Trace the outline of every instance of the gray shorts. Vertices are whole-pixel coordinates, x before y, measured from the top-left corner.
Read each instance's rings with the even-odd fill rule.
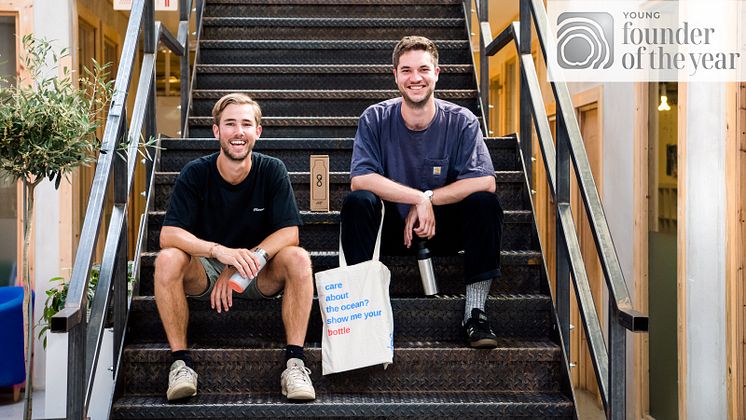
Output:
[[[207,275],[208,282],[208,286],[205,291],[198,295],[188,295],[188,297],[194,299],[202,301],[209,301],[213,289],[221,272],[224,270],[225,265],[217,260],[212,258],[198,257]],[[271,299],[277,297],[281,292],[281,291],[271,296],[266,296],[261,293],[258,287],[256,278],[251,281],[246,289],[240,294],[233,292],[234,297],[245,299]]]

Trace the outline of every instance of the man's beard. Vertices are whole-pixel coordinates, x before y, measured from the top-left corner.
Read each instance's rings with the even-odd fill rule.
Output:
[[[245,160],[252,150],[250,147],[247,147],[246,153],[242,155],[235,155],[230,149],[230,139],[224,141],[221,138],[220,142],[220,146],[222,150],[224,155],[230,159],[230,160],[239,162]],[[245,141],[247,146],[249,143],[247,139],[242,140]],[[221,136],[221,134],[219,131],[218,135]]]
[[[428,92],[422,100],[415,102],[409,97],[404,89],[400,88],[400,92],[402,95],[404,101],[408,107],[416,109],[421,109],[425,107],[433,95],[433,90],[429,90]]]

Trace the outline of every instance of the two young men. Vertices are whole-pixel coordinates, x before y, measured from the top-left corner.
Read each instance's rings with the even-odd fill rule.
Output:
[[[237,271],[244,277],[255,278],[241,296],[250,299],[272,298],[283,291],[282,315],[287,337],[286,368],[281,377],[282,392],[291,399],[312,400],[316,395],[303,360],[303,345],[313,298],[312,270],[308,253],[298,246],[298,227],[301,222],[285,166],[279,160],[251,151],[262,131],[260,106],[244,95],[232,94],[219,99],[213,110],[213,133],[220,142],[221,152],[188,163],[177,180],[161,233],[161,251],[156,261],[155,290],[157,305],[173,355],[167,398],[171,400],[197,395],[197,378],[186,343],[188,316],[187,296],[210,301],[216,311],[230,310],[233,295],[227,279]],[[422,37],[404,37],[393,52],[394,75],[402,97],[372,105],[361,116],[355,140],[351,171],[351,192],[342,208],[342,243],[349,264],[370,260],[381,215],[381,200],[387,208],[383,234],[383,253],[405,254],[415,240],[428,240],[429,248],[437,254],[464,251],[465,263],[466,300],[464,327],[467,341],[472,347],[491,348],[498,344],[483,310],[492,280],[500,274],[499,260],[502,212],[495,191],[494,170],[475,115],[464,108],[432,97],[439,73],[438,52],[432,41]],[[260,262],[256,254],[259,248],[268,254],[267,266],[256,276]]]

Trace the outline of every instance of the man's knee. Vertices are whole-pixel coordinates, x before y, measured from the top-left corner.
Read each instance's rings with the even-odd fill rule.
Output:
[[[287,273],[287,280],[293,281],[298,280],[305,281],[312,280],[312,272],[310,255],[306,250],[300,247],[294,246],[282,249],[278,255],[279,259],[284,266],[284,268]]]
[[[174,281],[178,281],[183,277],[185,269],[189,265],[191,258],[188,254],[176,248],[165,248],[160,251],[155,261],[155,268],[154,279],[157,284],[168,284]]]
[[[474,214],[471,212],[483,212],[496,213],[502,216],[503,210],[495,193],[481,191],[473,193],[468,196],[463,200],[463,204],[469,213],[470,214]]]
[[[370,191],[364,190],[356,190],[347,195],[343,202],[342,211],[344,212],[351,211],[355,212],[366,211],[370,211],[381,206],[378,197]]]

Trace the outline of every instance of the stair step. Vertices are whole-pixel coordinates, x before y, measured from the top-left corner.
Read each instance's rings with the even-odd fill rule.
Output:
[[[461,0],[453,1],[435,2],[415,4],[402,2],[347,2],[343,4],[332,1],[321,1],[313,3],[307,1],[299,2],[267,2],[255,3],[247,2],[224,3],[208,1],[205,11],[205,17],[235,16],[274,17],[278,16],[293,17],[324,17],[337,18],[341,17],[358,18],[377,18],[411,16],[416,16],[424,18],[463,18],[464,14]],[[262,7],[255,7],[258,3]]]
[[[496,171],[497,181],[497,188],[496,193],[504,210],[518,210],[523,207],[522,192],[524,181],[522,172],[516,171]],[[330,210],[341,210],[343,201],[350,191],[350,179],[349,172],[330,172],[328,181],[329,191]],[[158,211],[167,209],[174,182],[178,176],[178,172],[157,172],[155,180],[156,184],[154,210]],[[297,204],[300,210],[310,210],[310,172],[289,172],[291,182],[292,182]]]
[[[149,418],[209,418],[296,417],[309,418],[334,417],[343,418],[355,416],[385,418],[411,417],[430,418],[482,418],[521,419],[574,418],[573,402],[559,392],[530,393],[526,392],[505,393],[476,391],[442,392],[401,392],[318,394],[315,401],[302,404],[289,402],[277,391],[270,393],[253,393],[210,395],[200,395],[179,403],[168,403],[164,396],[125,396],[116,401],[112,408],[112,419]]]
[[[394,349],[394,362],[384,370],[380,365],[357,370],[353,373],[322,376],[321,350],[318,344],[305,347],[306,365],[310,370],[315,389],[319,394],[400,391],[416,392],[429,391],[456,391],[462,389],[477,389],[495,391],[559,391],[559,365],[563,362],[559,345],[548,341],[533,341],[500,339],[497,348],[486,351],[471,349],[461,344],[433,342],[427,343],[404,343]],[[283,369],[284,342],[268,343],[262,348],[207,347],[196,343],[191,352],[199,378],[199,390],[201,394],[276,392],[279,384],[278,380]],[[144,395],[161,395],[168,381],[168,371],[172,360],[168,344],[132,344],[124,350],[123,367],[133,374],[128,377],[124,389],[127,394]]]
[[[260,340],[271,342],[283,342],[285,338],[281,315],[281,299],[251,300],[234,299],[233,306],[230,311],[219,314],[210,308],[209,302],[190,301],[189,342],[201,345],[242,346]],[[396,343],[420,341],[439,341],[459,343],[463,340],[461,327],[464,311],[464,298],[460,296],[439,296],[431,298],[391,298],[394,317]],[[532,295],[495,295],[488,298],[486,310],[495,333],[501,337],[539,338],[553,337],[552,304],[549,295],[536,294]],[[154,296],[141,296],[133,299],[130,315],[128,336],[131,343],[165,343],[165,336],[156,308]],[[321,318],[317,300],[314,298],[306,340],[310,343],[321,341]]]
[[[533,252],[529,253],[534,257],[517,258],[510,252],[503,252],[501,260],[501,277],[493,282],[490,291],[492,295],[505,294],[540,294],[547,293],[542,275],[543,267],[540,263],[540,254]],[[422,296],[422,287],[417,265],[412,257],[407,258],[381,257],[391,272],[392,280],[390,287],[391,297]],[[457,255],[452,257],[433,257],[434,270],[436,274],[440,293],[444,295],[459,295],[464,293],[463,272],[463,259]],[[156,252],[147,252],[142,255],[142,261],[140,279],[140,294],[144,296],[153,296],[153,271]],[[325,253],[311,252],[312,261],[315,272],[326,270],[337,265],[337,253]]]
[[[303,225],[299,232],[300,246],[309,251],[334,251],[339,249],[339,211],[325,212],[317,212],[301,211],[301,217]],[[504,212],[502,236],[501,240],[503,249],[514,251],[532,250],[538,246],[538,241],[532,236],[533,222],[532,212],[526,210],[509,210]],[[160,250],[160,231],[165,215],[165,211],[149,211],[148,224],[148,240],[147,244],[148,250]]]
[[[247,17],[235,15],[231,16],[207,17],[203,19],[202,40],[241,39],[291,39],[340,40],[398,40],[413,33],[433,39],[453,39],[465,36],[465,22],[463,18],[427,18],[421,17],[413,18],[391,17],[387,18],[353,17]]]
[[[313,154],[326,154],[330,156],[330,171],[335,172],[349,171],[354,140],[350,137],[342,138],[323,137],[319,138],[272,138],[266,134],[266,129],[262,137],[255,145],[254,150],[281,159],[290,172],[308,171],[310,163],[309,156]],[[210,138],[166,139],[161,140],[162,152],[160,166],[160,170],[164,172],[178,172],[185,165],[192,160],[219,151],[218,141],[209,133]],[[517,151],[517,142],[515,137],[485,138],[495,169],[499,171],[516,171],[520,169]],[[357,127],[352,127],[352,137]]]
[[[265,63],[272,64],[390,64],[392,51],[398,40],[314,40],[298,39],[294,40],[200,40],[200,64],[261,64]],[[439,51],[439,64],[467,64],[472,62],[468,40],[452,40],[434,39]]]
[[[248,90],[240,91],[258,102],[261,106],[263,115],[272,116],[262,119],[262,124],[265,128],[276,126],[306,126],[311,125],[332,126],[352,126],[357,127],[359,116],[370,106],[381,101],[401,96],[398,90]],[[206,125],[211,127],[213,123],[212,108],[219,98],[237,90],[194,90],[190,125],[195,128]],[[435,96],[466,108],[476,115],[480,114],[479,104],[476,89],[464,89],[460,90],[437,90]],[[343,123],[329,118],[346,118],[350,118]],[[393,86],[393,77],[389,76],[390,82]],[[258,76],[257,82],[264,78]]]
[[[236,90],[285,89],[297,90],[304,89],[327,89],[331,87],[338,89],[383,89],[390,90],[396,87],[391,64],[385,65],[196,65],[197,76],[195,90],[222,89],[230,85]],[[438,82],[438,88],[448,90],[475,85],[475,79],[471,65],[443,65],[441,69]]]

